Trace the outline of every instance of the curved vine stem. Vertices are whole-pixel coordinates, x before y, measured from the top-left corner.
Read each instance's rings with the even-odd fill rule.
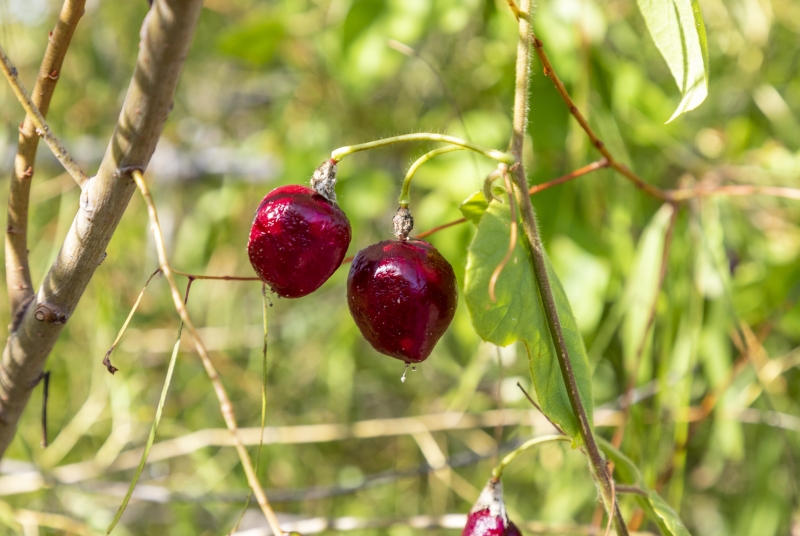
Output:
[[[530,198],[528,194],[528,186],[522,162],[523,143],[527,127],[528,98],[530,75],[530,44],[533,36],[529,18],[532,0],[522,0],[520,8],[519,27],[519,39],[517,53],[515,95],[513,121],[513,131],[510,148],[518,163],[512,170],[515,194],[521,212],[523,229],[530,246],[530,255],[545,314],[572,410],[576,418],[591,472],[598,485],[602,501],[609,516],[613,521],[618,536],[628,536],[628,531],[616,501],[613,484],[604,459],[600,453],[580,395],[562,330],[557,307],[547,272],[544,251]],[[611,164],[609,156],[604,154]]]
[[[553,434],[533,438],[527,441],[505,456],[495,467],[492,472],[492,478],[496,481],[500,479],[505,468],[508,465],[524,452],[532,447],[540,445],[549,442],[561,441],[569,443],[571,440],[567,435]]]
[[[456,137],[433,133],[415,133],[386,138],[361,144],[341,147],[331,152],[331,159],[336,162],[341,161],[344,157],[357,152],[382,147],[396,143],[420,141],[424,141],[441,142],[459,146],[483,155],[489,158],[508,165],[514,164],[517,161],[514,155],[498,150],[486,148]]]
[[[410,203],[410,186],[414,175],[421,166],[433,158],[439,155],[461,150],[465,150],[466,148],[462,146],[452,145],[433,150],[425,154],[414,162],[409,168],[403,183],[398,203],[402,207],[407,207]]]

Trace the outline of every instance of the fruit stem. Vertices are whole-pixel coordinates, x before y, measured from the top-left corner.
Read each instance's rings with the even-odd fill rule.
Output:
[[[398,202],[401,207],[407,207],[410,203],[410,189],[411,181],[418,168],[431,159],[439,155],[455,151],[464,150],[467,148],[455,145],[450,145],[430,151],[415,161],[409,168],[403,183],[400,196]]]
[[[442,142],[460,146],[481,154],[496,161],[510,165],[516,163],[516,158],[511,154],[498,150],[485,148],[462,139],[447,135],[432,133],[414,133],[381,139],[371,142],[349,146],[345,146],[334,150],[331,154],[331,160],[339,162],[346,156],[357,152],[385,146],[396,143],[419,141],[425,141]]]
[[[515,93],[510,150],[519,164],[512,167],[514,192],[521,213],[523,229],[530,246],[529,251],[548,326],[567,393],[589,463],[589,468],[597,485],[606,511],[613,522],[618,536],[628,536],[628,530],[617,503],[611,476],[604,459],[600,453],[585,409],[583,405],[565,341],[550,281],[546,269],[545,254],[528,191],[527,180],[522,162],[523,143],[527,129],[527,120],[530,74],[530,46],[532,34],[530,19],[532,0],[522,0],[520,6]]]
[[[506,455],[497,465],[492,472],[492,476],[493,480],[498,481],[502,476],[505,467],[515,460],[518,456],[530,448],[544,443],[558,441],[571,442],[572,440],[568,436],[557,434],[552,434],[533,438],[525,442],[513,451]]]

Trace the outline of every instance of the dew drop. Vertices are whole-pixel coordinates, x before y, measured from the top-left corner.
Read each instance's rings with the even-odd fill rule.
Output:
[[[417,366],[412,366],[411,369],[412,372],[416,372],[417,370]]]
[[[404,369],[404,371],[401,377],[401,382],[404,383],[406,379],[406,375],[408,371],[409,365],[410,364],[406,363]]]

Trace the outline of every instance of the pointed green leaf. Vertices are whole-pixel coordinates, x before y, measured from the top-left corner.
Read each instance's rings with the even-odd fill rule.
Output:
[[[506,254],[509,243],[511,219],[508,205],[495,202],[490,205],[480,220],[476,234],[468,251],[465,281],[465,299],[476,331],[483,339],[500,346],[506,346],[517,341],[523,341],[527,350],[534,387],[542,409],[549,418],[561,426],[570,437],[580,442],[578,423],[573,414],[551,338],[527,248],[520,239],[517,244],[509,261],[498,278],[495,289],[497,301],[493,303],[489,296],[489,285],[492,274]],[[547,258],[548,271],[575,377],[590,421],[592,417],[591,377],[586,352],[566,295]]]
[[[252,65],[257,67],[266,65],[271,61],[275,54],[286,33],[283,25],[275,16],[271,15],[250,20],[239,26],[235,26],[219,36],[217,44],[219,49],[223,54],[243,60]]]
[[[670,219],[674,210],[670,204],[664,204],[655,215],[645,229],[638,243],[632,270],[627,280],[623,299],[625,314],[621,333],[623,347],[624,361],[630,372],[636,361],[637,355],[646,337],[651,311],[659,292],[660,272],[663,255],[664,242]]]
[[[467,220],[476,225],[478,225],[484,213],[487,209],[489,205],[482,191],[477,191],[461,203],[459,209]]]
[[[706,33],[701,11],[697,0],[638,0],[638,4],[654,42],[664,58],[677,84],[683,98],[667,124],[678,116],[699,106],[708,95],[708,58]]]
[[[654,515],[653,519],[657,523],[664,534],[670,536],[691,536],[677,514],[671,507],[657,492],[650,490],[646,499]]]

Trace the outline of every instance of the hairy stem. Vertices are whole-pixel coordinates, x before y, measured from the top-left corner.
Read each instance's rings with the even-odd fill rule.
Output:
[[[581,399],[558,315],[558,311],[546,269],[545,255],[528,191],[528,186],[522,163],[523,143],[527,127],[528,96],[530,73],[530,45],[532,33],[529,17],[531,10],[531,0],[523,0],[520,7],[519,30],[516,71],[516,80],[512,139],[509,147],[519,164],[514,167],[513,172],[515,194],[521,210],[523,229],[530,246],[529,250],[549,329],[572,409],[577,421],[592,474],[599,487],[601,497],[609,517],[613,517],[614,525],[619,536],[627,536],[628,532],[623,518],[616,503],[613,485],[605,462],[598,449],[591,426]]]
[[[345,146],[334,150],[331,154],[331,159],[337,162],[346,156],[361,151],[368,150],[402,142],[427,141],[448,143],[468,149],[505,164],[514,164],[515,158],[511,155],[501,151],[485,148],[464,140],[452,136],[433,133],[415,133],[386,138],[366,143],[349,146]]]
[[[234,446],[241,461],[249,484],[273,533],[277,536],[283,536],[279,523],[260,484],[249,454],[242,440],[232,404],[219,375],[194,324],[189,315],[169,264],[165,246],[155,206],[148,188],[140,171],[133,171],[133,177],[146,203],[158,256],[160,269],[169,285],[175,308],[192,339],[216,394],[224,420],[234,440]]]
[[[27,116],[19,130],[18,146],[10,183],[8,203],[5,250],[6,281],[11,313],[17,311],[21,304],[33,296],[33,288],[28,259],[27,231],[30,191],[39,139],[31,116]],[[65,0],[54,29],[51,34],[32,94],[32,101],[45,118],[48,112],[51,99],[59,78],[64,59],[76,27],[84,11],[85,0]]]
[[[403,182],[401,192],[398,203],[401,207],[407,207],[410,203],[410,186],[414,175],[419,168],[426,162],[439,155],[455,151],[464,150],[466,147],[450,145],[433,150],[427,153],[415,161],[409,168]]]

